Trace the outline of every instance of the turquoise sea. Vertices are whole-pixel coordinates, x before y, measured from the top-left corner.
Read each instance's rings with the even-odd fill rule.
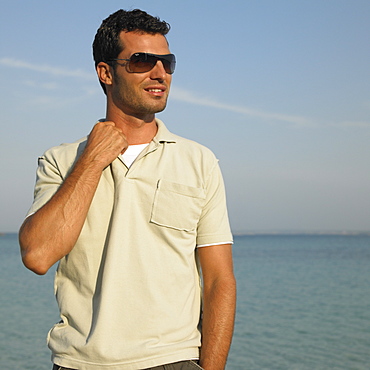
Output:
[[[234,249],[235,271],[238,283],[238,301],[235,333],[227,367],[228,370],[238,369],[253,370],[271,369],[314,370],[340,369],[347,370],[356,369],[361,370],[370,369],[370,235],[251,235],[235,237]],[[37,276],[25,269],[21,263],[16,234],[0,235],[0,289],[1,293],[0,318],[0,370],[51,370],[49,351],[46,346],[46,332],[59,318],[53,294],[53,268],[46,276]]]

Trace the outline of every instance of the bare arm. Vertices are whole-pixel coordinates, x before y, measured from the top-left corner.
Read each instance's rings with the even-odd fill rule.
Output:
[[[217,246],[203,247],[198,249],[198,254],[202,268],[203,278],[203,300],[204,304],[203,311],[202,336],[202,343],[200,357],[200,365],[206,370],[223,370],[225,366],[233,334],[236,299],[236,284],[233,272],[232,254],[231,245],[221,245]]]
[[[92,200],[99,182],[103,169],[107,166],[121,153],[125,151],[128,145],[125,137],[120,129],[115,126],[113,122],[99,122],[91,132],[86,147],[69,175],[52,198],[39,210],[34,214],[26,219],[20,229],[19,237],[22,259],[26,267],[38,274],[45,274],[52,265],[70,252],[75,244],[83,226]]]

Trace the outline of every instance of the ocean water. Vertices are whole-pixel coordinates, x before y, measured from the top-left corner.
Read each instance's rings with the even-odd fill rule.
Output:
[[[340,369],[347,370],[356,369],[361,370],[370,369],[370,235],[345,236],[325,235],[257,235],[235,237],[234,250],[235,272],[238,284],[238,303],[234,338],[226,370],[240,369],[251,370],[271,369],[314,370]],[[53,269],[44,276],[35,275],[22,266],[16,234],[0,235],[0,290],[1,294],[0,317],[0,370],[28,369],[33,370],[51,370],[50,353],[46,346],[46,334],[55,321],[59,321],[58,313],[53,294]]]

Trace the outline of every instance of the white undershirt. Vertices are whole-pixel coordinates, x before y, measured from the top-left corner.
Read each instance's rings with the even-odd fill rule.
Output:
[[[129,167],[130,167],[135,160],[142,151],[145,148],[150,144],[148,143],[144,143],[146,144],[129,145],[125,152],[120,156],[122,160],[128,168]]]

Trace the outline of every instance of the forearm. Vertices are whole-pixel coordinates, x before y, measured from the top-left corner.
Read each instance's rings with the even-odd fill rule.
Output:
[[[85,149],[69,175],[51,199],[39,210],[33,215],[26,219],[20,230],[19,239],[23,263],[30,269],[38,274],[44,274],[52,265],[70,252],[76,243],[84,223],[103,170],[121,153],[128,147],[127,140],[121,129],[117,128],[114,122],[104,121],[96,124],[90,133]]]
[[[71,251],[79,235],[84,223],[89,208],[97,187],[101,174],[101,170],[93,167],[94,163],[90,163],[82,157],[76,164],[70,175],[67,177],[54,196],[38,211],[33,215],[26,219],[20,230],[19,237],[23,263],[30,269],[39,274],[44,274],[55,263]]]
[[[221,370],[225,368],[227,358],[232,338],[233,333],[236,299],[236,283],[233,275],[214,282],[209,286],[205,286],[203,298],[204,302],[202,328],[202,342],[200,360],[200,365],[206,370]]]

